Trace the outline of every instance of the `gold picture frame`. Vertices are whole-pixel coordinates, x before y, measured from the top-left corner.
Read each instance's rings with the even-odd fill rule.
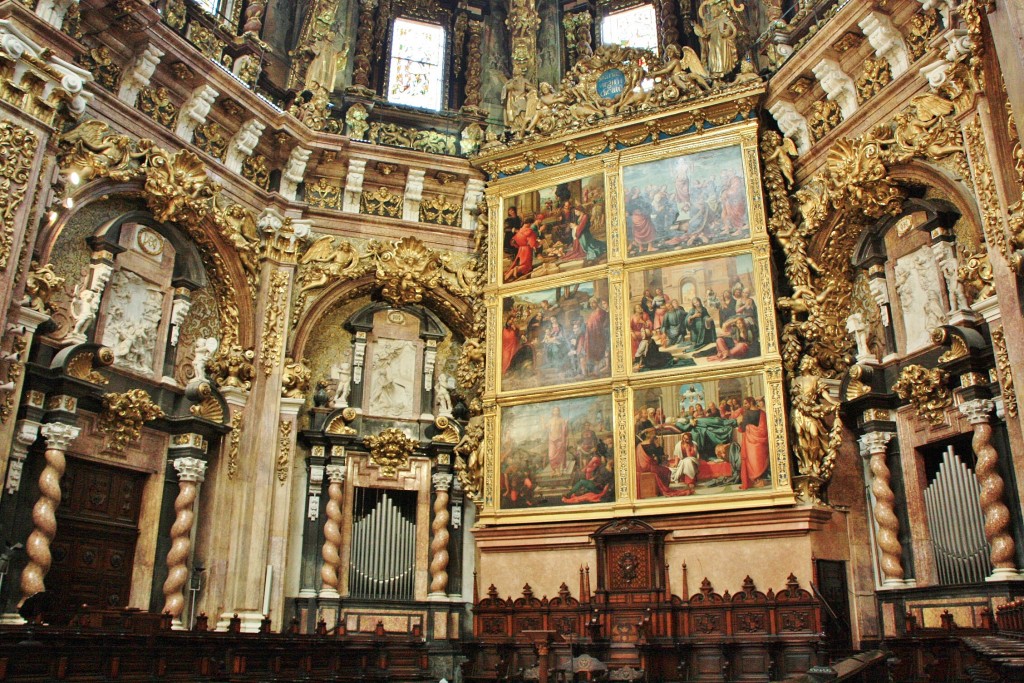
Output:
[[[552,188],[577,183],[580,190],[600,175],[604,181],[606,259],[508,281],[504,275],[505,221],[490,221],[486,293],[488,346],[484,402],[484,452],[486,460],[483,503],[477,517],[484,524],[579,520],[611,515],[656,514],[682,510],[727,509],[789,504],[793,501],[773,279],[757,152],[757,121],[746,121],[654,142],[498,179],[487,189],[490,215],[503,216],[526,195],[541,197]],[[730,239],[630,255],[626,200],[628,169],[650,164],[686,165],[678,160],[703,154],[701,164],[727,153],[732,161],[720,187],[736,198],[736,178],[741,176],[747,231]],[[552,404],[583,405],[597,397],[610,398],[612,408],[611,431],[604,427],[601,439],[614,464],[614,492],[606,498],[586,504],[509,505],[507,466],[509,420],[526,420],[520,440],[536,452],[550,431]],[[766,462],[763,473],[744,464],[750,486],[742,486],[743,471],[717,462],[701,471],[721,473],[717,479],[696,479],[694,495],[641,495],[638,486],[642,478],[649,489],[651,470],[637,471],[635,411],[652,395],[668,396],[680,386],[707,383],[707,393],[725,397],[730,413],[718,437],[724,442],[729,428],[728,447],[735,463],[743,464],[736,454],[749,452],[755,463]],[[719,291],[732,275],[746,304],[739,316],[715,316],[715,339],[701,340],[697,354],[715,349],[723,360],[647,369],[635,367],[629,316],[637,282],[675,277],[687,270],[710,267],[722,272],[705,276],[701,283],[714,282]],[[608,305],[610,367],[594,376],[561,377],[555,369],[531,387],[505,381],[510,345],[502,346],[511,307],[559,291],[572,296],[569,317],[559,308],[546,324],[543,310],[534,321],[540,327],[523,339],[538,356],[544,334],[554,340],[584,312],[594,310],[572,292],[583,283],[599,283]],[[534,471],[541,471],[547,491],[555,491],[560,459],[556,448],[553,467],[534,452]],[[557,481],[558,486],[589,488],[581,458],[577,458],[568,479]],[[756,354],[744,349],[736,327],[756,327]],[[741,410],[746,397],[763,401],[763,412],[752,425],[758,407]],[[554,344],[547,351],[549,364],[560,358],[552,349],[568,347]],[[577,327],[568,337],[575,345],[585,331]],[[742,433],[749,427],[756,433],[748,444]],[[727,338],[719,340],[720,328],[727,327]],[[747,420],[744,430],[733,416]],[[741,316],[744,323],[728,321]]]

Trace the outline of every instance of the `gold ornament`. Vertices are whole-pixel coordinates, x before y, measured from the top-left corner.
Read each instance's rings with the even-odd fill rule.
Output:
[[[154,404],[144,389],[133,389],[122,393],[106,393],[103,398],[103,409],[99,416],[97,423],[98,430],[107,434],[110,440],[110,450],[118,454],[123,453],[128,444],[139,438],[143,423],[163,417],[165,413],[158,405]]]
[[[54,292],[59,290],[66,279],[55,274],[51,265],[40,266],[37,261],[33,260],[25,284],[25,293],[23,305],[31,309],[48,315],[53,312],[49,302]]]
[[[287,398],[304,398],[309,389],[311,376],[311,370],[301,361],[296,361],[289,356],[285,361],[284,369],[282,375],[282,395]]]
[[[253,364],[255,354],[252,349],[243,349],[238,343],[226,348],[221,346],[216,355],[207,363],[207,370],[218,387],[232,387],[245,390],[249,390],[255,377],[255,370]]]
[[[370,452],[370,459],[380,470],[380,477],[385,478],[396,478],[398,469],[405,469],[408,465],[410,458],[413,454],[417,445],[416,441],[406,436],[404,432],[396,428],[387,428],[375,436],[367,436],[364,441]]]
[[[952,405],[953,397],[948,387],[949,372],[938,368],[928,369],[915,363],[904,367],[893,389],[901,399],[908,400],[920,416],[934,426],[940,426],[943,422],[946,409]]]

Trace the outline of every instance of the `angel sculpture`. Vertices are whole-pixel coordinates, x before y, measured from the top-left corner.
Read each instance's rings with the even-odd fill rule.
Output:
[[[340,278],[350,276],[355,273],[359,260],[359,254],[350,242],[343,240],[336,247],[333,236],[325,235],[315,240],[299,261],[300,266],[309,266],[301,271],[299,278],[301,286],[298,294],[303,295],[309,291],[326,286],[331,278]]]
[[[787,188],[791,188],[795,180],[793,158],[798,157],[798,152],[795,143],[792,138],[786,137],[782,137],[781,142],[770,155],[766,157],[764,162],[766,166],[773,160],[777,162],[780,171],[785,179]]]
[[[679,91],[681,96],[694,91],[695,87],[705,91],[709,89],[708,73],[695,51],[688,46],[681,47],[677,44],[671,44],[666,47],[664,64],[661,68],[650,72],[650,77],[655,79],[661,77],[667,78]]]

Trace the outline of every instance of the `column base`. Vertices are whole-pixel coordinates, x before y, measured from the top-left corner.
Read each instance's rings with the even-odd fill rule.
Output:
[[[435,593],[429,593],[427,597],[427,602],[449,602],[449,598],[447,593],[441,592]]]
[[[312,589],[305,588],[300,590],[297,596],[299,598],[316,598],[318,595],[316,590]]]
[[[182,622],[180,617],[176,617],[172,619],[171,626],[171,630],[182,631],[186,630]]]
[[[992,574],[986,578],[986,582],[1015,581],[1024,581],[1024,573],[1018,570],[1002,568],[998,568],[993,570]]]
[[[886,579],[882,584],[880,588],[882,590],[898,590],[912,588],[916,588],[916,579]]]
[[[320,590],[318,597],[326,599],[337,599],[341,597],[338,591],[332,588],[325,588]]]
[[[16,612],[10,612],[6,613],[0,614],[0,625],[7,626],[18,626],[26,624],[28,622]]]
[[[237,614],[241,622],[240,627],[241,632],[246,633],[258,633],[264,616],[262,613],[254,611],[241,611],[237,612],[226,612],[221,615],[215,627],[215,631],[228,631],[231,619]]]

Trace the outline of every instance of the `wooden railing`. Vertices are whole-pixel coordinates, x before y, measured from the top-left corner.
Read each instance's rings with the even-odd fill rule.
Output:
[[[400,633],[327,635],[325,626],[313,635],[268,632],[254,633],[170,630],[170,622],[158,615],[127,611],[123,612],[94,612],[78,615],[70,626],[54,627],[39,625],[0,628],[0,681],[233,681],[435,681],[429,671],[426,645],[421,635]]]

